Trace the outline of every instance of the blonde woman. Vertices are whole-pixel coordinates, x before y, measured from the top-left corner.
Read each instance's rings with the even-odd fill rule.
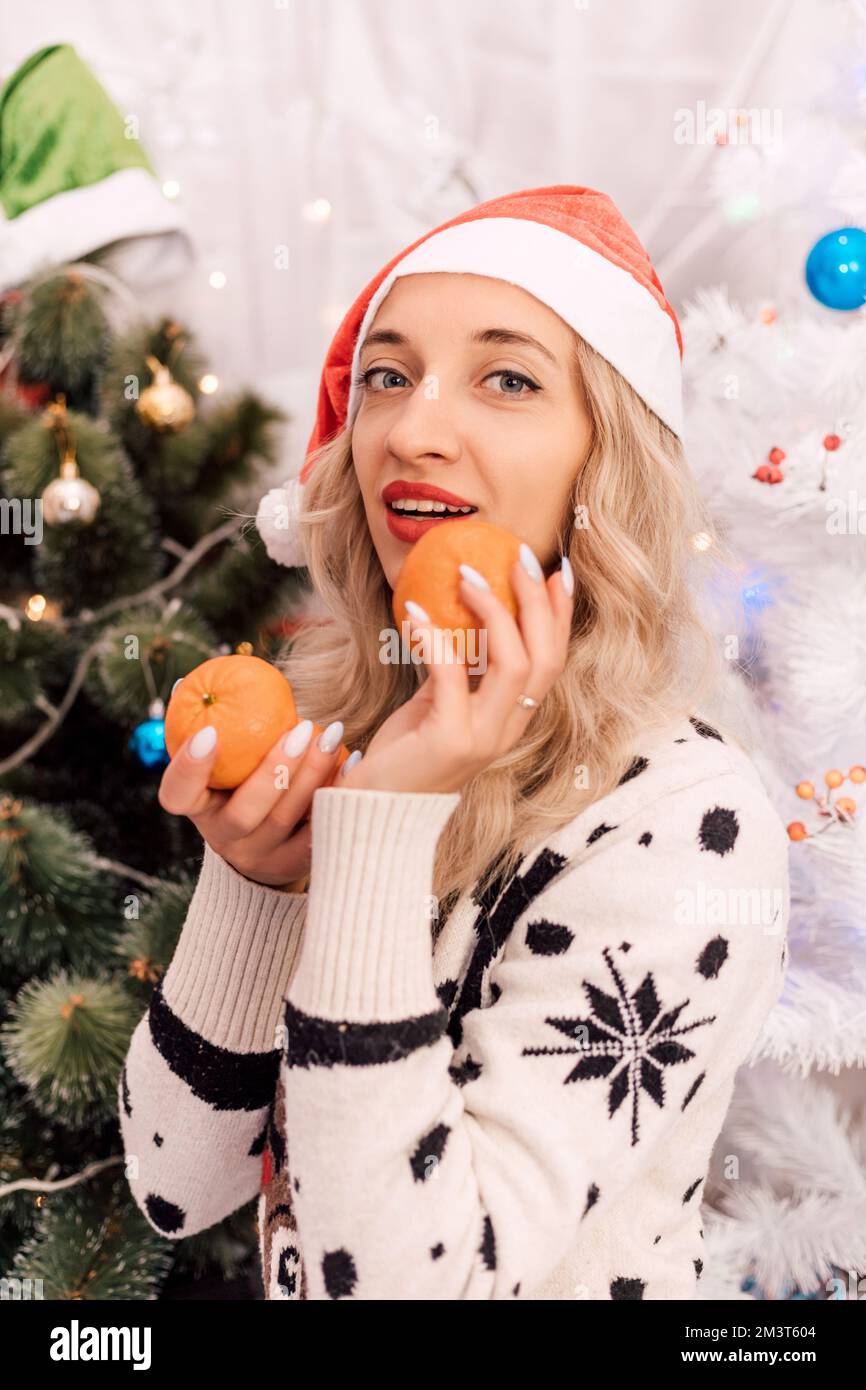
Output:
[[[119,1111],[134,1197],[154,1228],[177,1239],[207,1227],[257,1195],[265,1297],[281,1299],[692,1299],[705,1264],[700,1199],[735,1080],[782,985],[788,912],[787,838],[746,749],[716,717],[724,666],[700,616],[697,533],[713,537],[680,445],[680,330],[644,249],[608,197],[592,190],[557,185],[480,204],[402,251],[358,296],[330,346],[291,532],[264,506],[259,521],[273,555],[306,563],[328,620],[301,632],[284,663],[305,719],[234,793],[207,790],[213,733],[199,732],[165,770],[159,798],[169,812],[191,816],[205,840],[202,870],[175,955],[134,1035],[119,1086]],[[395,581],[415,539],[432,526],[460,527],[468,515],[508,528],[524,543],[510,576],[519,611],[514,619],[473,566],[463,567],[460,592],[486,635],[486,672],[445,660],[423,606],[413,599],[414,641],[406,661],[381,660]],[[340,739],[364,755],[335,776]],[[311,742],[313,719],[329,726]]]

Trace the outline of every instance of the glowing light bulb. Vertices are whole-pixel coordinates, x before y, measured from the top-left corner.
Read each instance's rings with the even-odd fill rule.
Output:
[[[179,197],[181,189],[180,183],[176,180],[171,179],[165,181],[162,186],[162,190],[165,197],[172,199]]]
[[[331,203],[326,198],[320,197],[306,202],[303,209],[303,214],[306,220],[312,223],[323,223],[330,218],[332,207]]]
[[[219,384],[219,380],[215,374],[207,373],[201,377],[198,384],[199,390],[204,394],[209,395],[214,393],[218,390]]]
[[[209,283],[212,288],[217,289],[222,289],[227,284],[227,278],[224,272],[217,270],[212,272],[209,277]]]

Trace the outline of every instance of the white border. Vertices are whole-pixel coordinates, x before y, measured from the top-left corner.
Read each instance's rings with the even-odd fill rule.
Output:
[[[371,299],[355,341],[347,421],[352,423],[363,393],[354,380],[359,370],[360,348],[379,307],[396,280],[406,275],[435,272],[476,274],[505,280],[528,291],[560,316],[623,375],[653,411],[679,436],[682,432],[682,380],[681,359],[673,320],[650,293],[628,272],[565,232],[529,219],[492,217],[468,221],[435,233],[406,256],[390,272]]]

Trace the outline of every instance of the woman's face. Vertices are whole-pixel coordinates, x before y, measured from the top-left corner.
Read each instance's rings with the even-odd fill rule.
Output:
[[[590,424],[571,364],[573,332],[558,315],[520,287],[474,274],[426,273],[398,279],[378,309],[360,354],[360,372],[367,377],[353,429],[353,458],[370,532],[389,585],[393,588],[406,555],[419,536],[435,525],[461,525],[461,515],[473,515],[511,531],[534,550],[546,572],[557,566],[556,529],[564,513],[590,440]],[[419,511],[417,520],[387,504],[400,499],[430,501],[439,489],[446,496],[439,500],[472,505],[474,513]]]

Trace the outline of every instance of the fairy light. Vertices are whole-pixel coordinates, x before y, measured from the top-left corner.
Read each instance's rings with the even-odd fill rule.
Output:
[[[174,199],[179,196],[181,189],[180,183],[176,180],[171,179],[165,181],[162,186],[162,191],[165,197]]]
[[[41,620],[45,613],[47,605],[47,600],[45,596],[41,594],[34,594],[29,599],[25,608],[25,615],[34,622]]]
[[[206,395],[214,394],[218,390],[219,384],[219,380],[217,376],[211,373],[207,373],[201,377],[198,383],[198,387],[201,392]]]
[[[209,285],[215,289],[221,289],[225,287],[227,280],[225,273],[219,270],[211,271],[209,278]]]
[[[304,218],[309,222],[320,224],[325,222],[331,217],[332,206],[328,199],[319,197],[305,203],[303,209]]]
[[[695,549],[699,551],[706,551],[712,544],[712,537],[706,531],[702,531],[695,534],[692,538],[692,544]]]

